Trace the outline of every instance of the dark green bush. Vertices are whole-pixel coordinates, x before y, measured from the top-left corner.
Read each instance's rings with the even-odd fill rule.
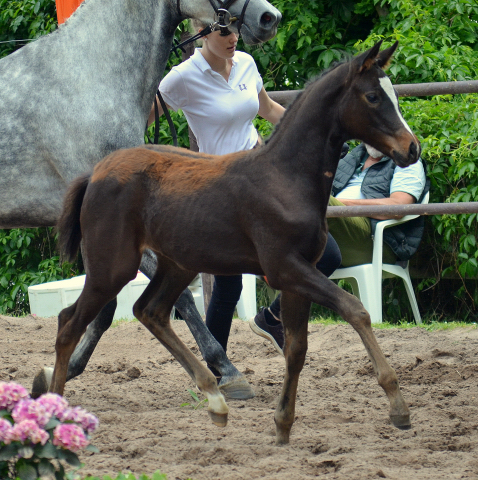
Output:
[[[245,47],[255,58],[268,90],[302,89],[306,82],[346,54],[362,51],[383,38],[386,46],[398,39],[400,44],[389,72],[394,84],[478,79],[478,4],[473,0],[361,0],[298,0],[294,2],[271,0],[284,16],[276,38],[259,47]],[[406,119],[422,141],[423,157],[427,160],[432,183],[431,202],[477,201],[478,183],[475,167],[478,150],[477,95],[463,95],[401,100]],[[476,320],[475,304],[478,299],[476,280],[478,272],[476,215],[446,215],[428,218],[425,237],[411,267],[417,280],[418,299],[422,313],[440,317]],[[0,231],[0,240],[9,246],[0,251],[0,304],[3,312],[25,312],[25,288],[29,284],[70,275],[81,267],[59,267],[54,249],[31,252],[31,245],[45,245],[52,240],[51,232],[42,229],[21,234],[17,231]],[[55,0],[0,0],[0,40],[35,38],[56,28]],[[386,280],[384,297],[385,317],[389,319],[409,316],[408,303],[399,282]],[[172,114],[181,146],[189,146],[187,125],[182,112]],[[160,120],[160,143],[171,143],[173,139],[165,117]],[[254,122],[265,137],[271,132],[271,125],[261,119]],[[0,56],[9,53],[20,45],[0,43]],[[172,54],[168,68],[180,61]],[[149,138],[153,136],[153,127],[149,128]]]
[[[25,44],[30,40],[35,39],[42,35],[49,33],[57,28],[56,9],[54,0],[0,0],[0,58],[11,53]]]
[[[0,313],[18,315],[29,313],[28,287],[34,285],[57,280],[74,276],[79,274],[80,264],[72,265],[66,262],[60,265],[59,258],[56,252],[56,239],[52,228],[40,228],[38,229],[22,229],[0,230]]]

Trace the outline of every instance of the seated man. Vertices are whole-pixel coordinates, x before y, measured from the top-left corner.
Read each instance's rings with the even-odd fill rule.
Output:
[[[414,164],[404,168],[398,167],[391,158],[387,157],[369,145],[361,144],[346,155],[339,162],[332,188],[332,195],[329,202],[331,206],[376,205],[387,205],[410,204],[421,201],[429,189],[429,181],[426,177],[424,163],[421,158]],[[342,257],[341,266],[346,267],[371,263],[373,251],[373,236],[377,222],[392,217],[376,216],[375,218],[359,217],[340,217],[328,219],[329,231],[337,243]],[[384,263],[394,263],[398,260],[408,260],[416,251],[423,235],[424,225],[423,216],[411,221],[385,230],[383,257]],[[263,309],[249,323],[255,333],[270,340],[278,352],[282,353],[284,342],[283,330],[280,321],[280,294],[269,308]],[[327,272],[329,277],[333,272]]]

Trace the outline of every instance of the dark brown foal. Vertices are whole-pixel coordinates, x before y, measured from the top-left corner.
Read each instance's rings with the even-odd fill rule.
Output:
[[[212,375],[175,335],[170,326],[169,313],[179,294],[199,272],[227,275],[246,273],[266,275],[271,286],[283,291],[281,312],[285,331],[285,378],[275,417],[278,444],[287,444],[294,418],[296,392],[307,349],[307,325],[311,301],[323,305],[337,312],[355,328],[367,349],[380,384],[390,399],[390,418],[395,426],[405,428],[410,425],[409,412],[400,391],[396,374],[388,364],[375,339],[369,316],[358,299],[340,289],[314,267],[325,246],[327,227],[325,216],[332,183],[344,140],[355,138],[374,146],[402,167],[418,161],[420,150],[419,142],[401,116],[391,82],[383,71],[397,45],[381,52],[379,43],[367,52],[335,67],[308,86],[288,110],[268,143],[260,149],[223,156],[204,155],[170,147],[148,146],[114,152],[98,164],[92,175],[77,179],[69,189],[59,226],[61,250],[69,258],[76,255],[82,238],[87,277],[84,290],[76,303],[60,313],[56,347],[57,357],[51,390],[63,393],[69,358],[86,327],[100,310],[136,274],[143,250],[150,248],[158,256],[158,268],[150,284],[134,306],[134,314],[174,355],[209,399],[209,410],[216,424],[226,425],[227,407]]]

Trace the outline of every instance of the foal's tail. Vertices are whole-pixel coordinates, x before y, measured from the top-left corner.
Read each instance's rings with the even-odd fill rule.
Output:
[[[75,179],[68,187],[64,200],[63,209],[56,228],[59,234],[59,238],[58,243],[60,251],[61,259],[72,262],[75,258],[78,252],[82,236],[80,222],[80,213],[84,197],[90,178],[90,174],[86,174]]]

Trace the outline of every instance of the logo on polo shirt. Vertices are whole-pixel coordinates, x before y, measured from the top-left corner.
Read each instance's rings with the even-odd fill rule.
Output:
[[[246,84],[239,84],[239,87],[240,91],[247,90],[247,88]]]

